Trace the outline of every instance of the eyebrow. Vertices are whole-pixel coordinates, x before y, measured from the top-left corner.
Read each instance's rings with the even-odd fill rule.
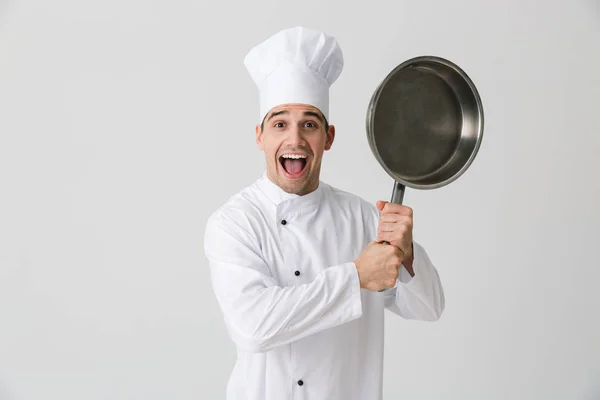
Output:
[[[324,119],[322,115],[316,112],[310,111],[305,111],[304,114],[306,116],[312,116],[318,119],[323,123],[324,123]],[[280,110],[282,111],[277,111],[273,113],[268,117],[267,121],[268,121],[277,116],[290,113],[286,110]]]
[[[323,123],[325,122],[323,117],[321,114],[311,111],[305,111],[304,114],[306,116],[312,116],[318,119],[319,119],[319,121]]]
[[[268,117],[267,122],[273,118],[279,115],[286,114],[289,112],[285,110],[280,110],[282,111],[277,111],[273,113]]]

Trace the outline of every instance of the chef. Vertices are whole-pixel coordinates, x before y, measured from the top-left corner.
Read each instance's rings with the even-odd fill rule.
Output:
[[[322,157],[332,147],[336,131],[329,117],[329,91],[343,69],[343,54],[336,39],[317,30],[296,27],[280,31],[250,50],[243,61],[258,90],[259,114],[256,129],[256,145],[265,155],[265,171],[210,215],[206,225],[204,245],[213,287],[229,336],[237,349],[237,358],[226,387],[226,400],[377,400],[382,398],[385,311],[408,320],[437,321],[444,310],[444,295],[439,276],[426,251],[412,236],[413,212],[408,206],[379,201],[374,204],[320,180]],[[403,341],[400,335],[390,339]]]

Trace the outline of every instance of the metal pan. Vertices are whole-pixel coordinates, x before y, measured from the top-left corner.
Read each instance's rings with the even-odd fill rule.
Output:
[[[390,202],[402,204],[406,187],[417,189],[433,189],[442,187],[458,179],[472,163],[479,149],[483,137],[484,117],[482,101],[474,83],[460,67],[445,59],[433,56],[421,56],[406,61],[394,68],[376,89],[368,106],[366,125],[368,140],[371,150],[382,167],[395,181]]]
[[[417,189],[433,189],[442,187],[458,179],[472,163],[479,149],[482,140],[484,124],[484,113],[481,98],[473,82],[461,68],[446,59],[433,56],[422,56],[407,60],[392,70],[375,90],[368,107],[366,122],[366,130],[371,151],[388,175],[394,179],[391,202],[402,204],[406,187]]]

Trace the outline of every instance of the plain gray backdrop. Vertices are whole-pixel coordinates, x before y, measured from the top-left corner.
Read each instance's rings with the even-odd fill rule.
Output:
[[[7,0],[0,2],[0,400],[169,400],[222,399],[235,355],[211,288],[202,242],[206,218],[228,198],[263,174],[265,158],[255,147],[254,127],[258,113],[257,91],[242,63],[247,50],[278,30],[297,25],[322,29],[339,38],[347,65],[331,91],[331,121],[338,129],[333,149],[325,154],[322,180],[372,201],[390,199],[392,182],[369,151],[364,125],[368,101],[379,82],[398,64],[417,55],[442,55],[460,65],[476,83],[485,106],[485,133],[480,152],[469,170],[454,184],[432,191],[407,190],[404,202],[415,210],[415,238],[427,248],[440,274],[446,293],[446,311],[438,323],[411,322],[386,314],[385,399],[600,399],[600,218],[599,207],[600,137],[600,8],[597,1],[391,1],[351,2],[339,0],[210,2],[197,0],[151,1]]]

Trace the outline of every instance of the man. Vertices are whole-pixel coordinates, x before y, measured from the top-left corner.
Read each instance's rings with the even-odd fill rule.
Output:
[[[256,145],[265,153],[266,171],[261,177],[235,195],[209,217],[205,234],[205,252],[209,262],[212,284],[230,336],[237,348],[238,357],[227,386],[227,400],[372,400],[381,399],[384,338],[384,313],[386,309],[403,318],[431,321],[438,320],[444,308],[444,295],[437,272],[423,247],[412,239],[412,210],[406,206],[380,201],[374,206],[359,197],[331,186],[320,180],[322,154],[331,148],[335,134],[335,127],[329,124],[329,89],[343,69],[342,51],[335,39],[318,31],[297,27],[279,32],[251,50],[245,58],[245,64],[259,91],[260,115],[256,130]]]

